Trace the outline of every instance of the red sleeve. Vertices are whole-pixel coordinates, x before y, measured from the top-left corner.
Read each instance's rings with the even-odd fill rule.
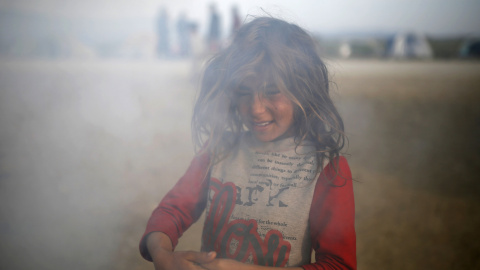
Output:
[[[355,212],[352,179],[350,169],[346,160],[343,156],[337,159],[337,172],[331,164],[327,165],[321,174],[316,185],[309,218],[310,231],[312,242],[312,247],[315,251],[315,256],[316,262],[311,264],[302,266],[305,270],[322,269],[356,269],[356,239],[354,223],[354,218]]]
[[[173,188],[168,192],[154,211],[148,221],[146,229],[141,239],[139,248],[142,256],[148,260],[152,260],[146,245],[146,237],[149,233],[156,232],[162,232],[169,236],[174,247],[178,244],[178,240],[185,231],[201,216],[206,204],[208,189],[208,177],[206,177],[209,161],[208,155],[205,154],[194,158],[186,172],[179,180]]]

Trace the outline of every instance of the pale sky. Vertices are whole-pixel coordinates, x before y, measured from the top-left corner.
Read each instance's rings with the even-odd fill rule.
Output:
[[[273,16],[283,18],[296,23],[312,31],[328,33],[333,33],[341,31],[361,32],[368,31],[396,31],[411,30],[433,34],[464,34],[480,32],[480,0],[281,0],[273,1],[251,0],[215,0],[101,0],[0,0],[0,7],[14,7],[26,10],[32,10],[46,14],[52,14],[74,18],[110,18],[114,19],[127,18],[154,18],[160,6],[166,6],[170,14],[170,18],[175,19],[181,11],[185,12],[189,18],[197,21],[204,27],[208,21],[208,4],[215,2],[222,16],[224,28],[230,27],[230,9],[236,2],[242,15],[251,14],[264,14],[262,8]]]

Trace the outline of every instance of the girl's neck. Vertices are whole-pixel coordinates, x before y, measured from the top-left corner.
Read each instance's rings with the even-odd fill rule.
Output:
[[[285,151],[290,150],[296,147],[295,140],[294,136],[279,138],[273,141],[265,142],[258,140],[251,132],[247,132],[243,135],[245,140],[249,147],[256,151],[265,152],[281,152]],[[313,146],[312,142],[306,141],[297,149],[301,151],[304,147],[302,146]],[[311,147],[306,147],[309,148]]]

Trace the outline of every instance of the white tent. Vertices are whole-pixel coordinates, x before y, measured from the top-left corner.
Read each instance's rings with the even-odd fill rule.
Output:
[[[397,34],[392,38],[387,47],[387,57],[403,59],[408,58],[413,58],[428,59],[433,57],[433,53],[432,49],[425,36],[417,33],[406,32]]]

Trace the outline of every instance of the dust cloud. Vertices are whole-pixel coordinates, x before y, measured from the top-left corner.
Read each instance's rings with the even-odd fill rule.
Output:
[[[190,64],[187,60],[169,61],[58,61],[0,62],[0,212],[0,269],[153,269],[152,265],[140,258],[137,246],[150,213],[162,197],[184,172],[193,154],[190,132],[190,120],[195,94],[195,85],[189,79]],[[355,180],[356,220],[359,269],[473,269],[480,266],[479,200],[480,136],[480,66],[479,62],[403,61],[334,61],[328,62],[333,82],[335,100],[344,119],[349,140],[348,157]],[[201,224],[197,224],[180,242],[179,249],[198,249]]]

